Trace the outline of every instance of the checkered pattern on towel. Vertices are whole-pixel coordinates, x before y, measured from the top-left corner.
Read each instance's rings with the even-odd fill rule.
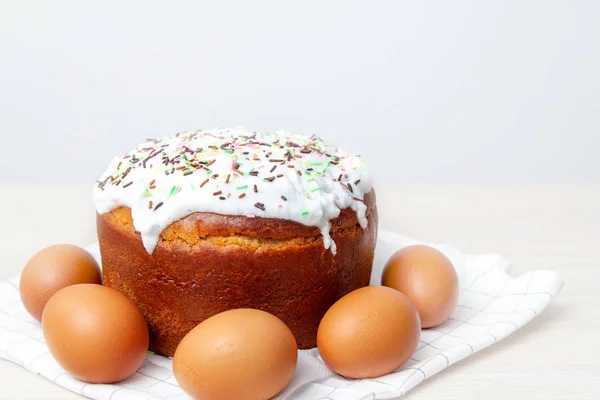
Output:
[[[562,281],[556,273],[542,270],[531,271],[518,277],[508,276],[509,261],[498,255],[465,255],[450,246],[434,245],[451,259],[457,270],[461,288],[457,307],[449,320],[440,326],[422,331],[418,349],[407,363],[393,373],[374,379],[350,380],[335,374],[321,360],[316,349],[300,351],[297,370],[291,382],[275,399],[328,399],[361,400],[398,398],[425,380],[453,364],[495,343],[518,330],[544,310],[562,288]],[[18,276],[0,283],[0,356],[47,378],[69,390],[93,399],[112,400],[153,400],[164,399],[181,400],[190,398],[178,387],[173,375],[171,359],[149,354],[141,368],[132,376],[124,381],[113,385],[86,384],[70,376],[54,361],[45,344],[40,324],[29,316],[19,300]],[[383,266],[391,254],[399,248],[420,242],[390,232],[380,231],[378,240],[371,284],[379,284]],[[97,244],[87,248],[98,259]]]

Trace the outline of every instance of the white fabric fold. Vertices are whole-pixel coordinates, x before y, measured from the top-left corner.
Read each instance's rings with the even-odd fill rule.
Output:
[[[327,399],[361,400],[398,398],[433,375],[512,334],[541,313],[561,290],[563,282],[557,273],[543,270],[531,271],[517,277],[508,276],[509,260],[497,254],[466,255],[449,245],[433,245],[449,257],[457,269],[461,288],[457,308],[448,321],[437,328],[423,330],[418,348],[409,361],[399,369],[390,374],[374,379],[350,380],[333,373],[321,360],[316,349],[300,351],[297,370],[291,382],[275,399],[299,399],[304,400]],[[178,387],[172,372],[172,361],[165,357],[149,354],[141,368],[127,380],[111,385],[86,384],[68,375],[51,356],[45,344],[40,324],[29,316],[21,303],[18,290],[19,276],[0,283],[0,357],[18,364],[49,379],[67,389],[93,399],[104,400],[181,400],[190,398]],[[390,255],[401,247],[421,242],[390,232],[380,231],[377,246],[371,284],[378,285],[383,267]],[[97,243],[86,249],[99,259]]]

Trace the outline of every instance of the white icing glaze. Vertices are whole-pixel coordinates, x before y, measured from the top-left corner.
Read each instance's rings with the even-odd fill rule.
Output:
[[[350,207],[357,213],[359,223],[364,230],[367,224],[364,196],[372,187],[371,179],[364,164],[358,156],[350,154],[336,147],[326,145],[319,138],[284,132],[249,132],[241,128],[188,132],[145,142],[122,157],[114,159],[94,187],[93,196],[97,212],[103,214],[121,206],[130,207],[135,229],[140,232],[143,243],[149,254],[154,250],[161,232],[172,223],[195,212],[211,212],[226,215],[245,215],[250,218],[261,217],[285,219],[320,228],[325,248],[330,248],[335,255],[335,245],[330,237],[330,220],[337,217],[342,209]]]

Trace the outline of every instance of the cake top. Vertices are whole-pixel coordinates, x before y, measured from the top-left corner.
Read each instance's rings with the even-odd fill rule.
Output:
[[[365,228],[367,223],[364,195],[371,190],[371,179],[360,157],[325,143],[317,137],[285,132],[249,132],[241,128],[191,131],[157,139],[149,139],[122,156],[114,159],[94,186],[94,200],[98,213],[103,214],[121,206],[130,207],[135,229],[140,232],[145,249],[151,254],[162,231],[173,222],[195,212],[211,212],[226,215],[244,215],[249,218],[264,217],[291,220],[310,226],[318,226],[323,236],[325,248],[330,248],[335,254],[335,245],[329,236],[330,220],[339,216],[340,210],[349,207],[356,211],[360,225]]]

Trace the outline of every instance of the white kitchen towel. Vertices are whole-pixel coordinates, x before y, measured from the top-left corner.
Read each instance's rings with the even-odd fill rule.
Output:
[[[517,277],[511,277],[507,274],[510,264],[508,260],[496,254],[482,255],[465,255],[451,246],[433,245],[449,257],[457,269],[461,287],[458,305],[450,319],[439,327],[422,331],[418,348],[409,361],[396,371],[375,379],[346,379],[334,373],[322,362],[316,349],[300,351],[297,370],[291,382],[275,399],[331,399],[357,400],[388,399],[400,397],[418,384],[453,364],[495,343],[518,330],[544,310],[562,288],[562,281],[557,273],[543,270],[532,271]],[[40,324],[29,316],[21,303],[18,290],[19,276],[0,283],[0,356],[47,378],[69,390],[93,399],[112,400],[155,400],[164,399],[181,400],[189,398],[178,386],[172,372],[172,361],[166,357],[149,354],[144,364],[133,376],[117,384],[87,384],[70,376],[54,361],[45,344]],[[378,285],[383,267],[390,255],[401,247],[421,242],[393,233],[383,231],[379,233],[371,284]],[[99,260],[97,244],[87,249]]]

